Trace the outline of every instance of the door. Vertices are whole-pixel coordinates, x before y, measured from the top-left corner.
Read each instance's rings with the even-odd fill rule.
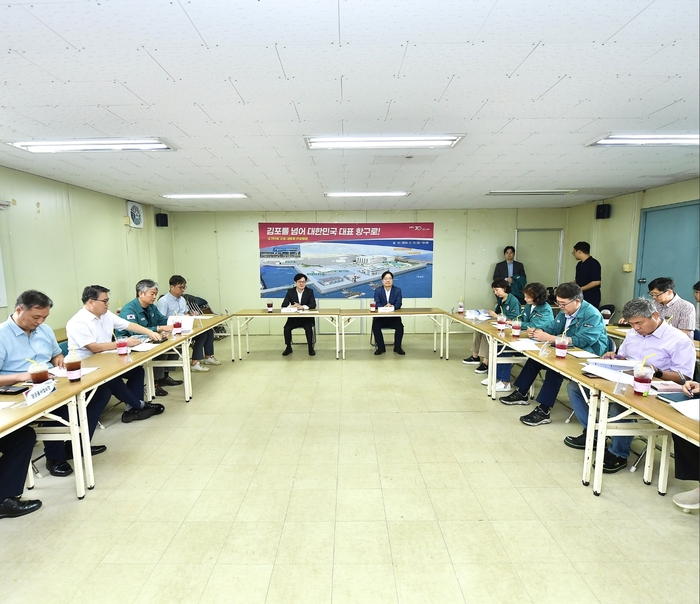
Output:
[[[693,285],[698,281],[700,274],[700,200],[681,204],[643,210],[641,216],[635,292],[636,297],[648,295],[648,283],[658,277],[672,277],[675,283],[675,291],[681,298],[693,302]]]

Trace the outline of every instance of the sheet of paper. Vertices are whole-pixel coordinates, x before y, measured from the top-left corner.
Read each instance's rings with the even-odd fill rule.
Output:
[[[130,349],[139,352],[146,352],[158,346],[158,344],[148,342],[144,342]]]
[[[672,407],[684,415],[696,421],[700,421],[700,399],[688,399],[687,401],[675,402],[670,403]]]
[[[13,401],[11,402],[0,402],[0,410],[13,406],[16,403]]]
[[[567,353],[572,356],[576,358],[583,358],[587,359],[594,358],[598,358],[598,356],[590,352],[583,350],[568,350]]]
[[[601,358],[597,359],[592,359],[588,362],[590,364],[606,368],[617,371],[622,371],[632,369],[641,362],[639,360],[621,359],[606,359]]]
[[[508,346],[518,351],[533,350],[538,350],[538,347],[534,340],[529,339],[525,338],[527,339],[522,339],[516,342],[510,342]]]
[[[56,377],[65,378],[67,375],[65,368],[60,368],[54,367],[49,369],[49,373]],[[81,367],[81,374],[83,375],[88,374],[98,369],[98,367]]]
[[[619,382],[624,384],[633,385],[634,379],[632,375],[597,365],[593,364],[590,362],[583,367],[583,372],[592,374],[615,383]]]

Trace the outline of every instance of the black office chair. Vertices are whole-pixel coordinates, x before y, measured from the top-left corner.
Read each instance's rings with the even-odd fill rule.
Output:
[[[611,321],[615,313],[616,308],[614,304],[607,304],[599,307],[599,311],[602,313],[605,310],[609,311],[610,315],[609,320]]]

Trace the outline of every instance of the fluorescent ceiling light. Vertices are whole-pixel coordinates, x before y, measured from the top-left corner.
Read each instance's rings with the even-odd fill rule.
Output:
[[[324,193],[325,196],[331,198],[354,198],[377,197],[405,197],[411,194],[410,192],[402,191],[391,191],[389,192],[328,192]]]
[[[610,135],[592,144],[591,146],[694,146],[700,145],[700,136],[696,134],[690,135]]]
[[[101,139],[83,139],[48,141],[34,141],[7,143],[12,146],[34,153],[88,152],[121,151],[168,151],[173,149],[158,138],[137,138],[133,139],[111,138]]]
[[[418,136],[384,136],[352,137],[348,136],[334,137],[304,136],[308,149],[313,150],[358,149],[390,149],[433,148],[452,148],[464,135],[420,135]]]
[[[492,196],[505,195],[513,196],[534,195],[568,195],[576,192],[579,190],[492,190],[487,194]]]
[[[229,193],[227,194],[171,194],[161,195],[161,197],[168,199],[237,199],[248,198],[247,194],[239,193]]]

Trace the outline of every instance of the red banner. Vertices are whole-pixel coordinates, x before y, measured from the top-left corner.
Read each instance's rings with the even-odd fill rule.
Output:
[[[433,239],[434,229],[433,223],[259,223],[259,243],[261,249],[285,243],[298,243],[324,241],[364,241],[394,239]]]

